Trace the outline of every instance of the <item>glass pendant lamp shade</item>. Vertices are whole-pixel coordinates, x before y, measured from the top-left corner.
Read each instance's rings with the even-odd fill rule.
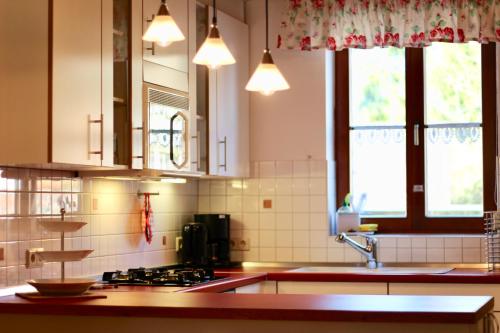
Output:
[[[275,92],[290,89],[290,86],[274,62],[269,49],[269,17],[268,0],[265,0],[265,8],[266,12],[265,16],[266,20],[266,46],[264,50],[264,54],[261,62],[253,74],[246,86],[246,91],[255,91],[267,96],[271,95]]]
[[[185,40],[185,37],[182,32],[173,19],[168,10],[164,0],[162,0],[159,10],[157,14],[153,19],[151,23],[143,37],[144,41],[152,42],[156,43],[161,46],[167,46],[173,42]]]
[[[289,89],[290,87],[288,83],[276,65],[275,65],[269,50],[265,50],[263,58],[247,84],[246,90],[259,92],[267,96],[272,95],[274,92]]]
[[[205,65],[212,69],[216,69],[223,65],[227,65],[236,63],[236,61],[224,42],[221,37],[219,31],[217,27],[212,25],[210,32],[206,39],[198,51],[196,55],[193,60],[194,64]]]
[[[211,27],[208,36],[198,51],[193,60],[194,63],[200,65],[205,65],[212,69],[216,69],[224,65],[228,65],[236,63],[235,59],[221,37],[217,24],[217,18],[216,1],[213,0],[213,15]]]

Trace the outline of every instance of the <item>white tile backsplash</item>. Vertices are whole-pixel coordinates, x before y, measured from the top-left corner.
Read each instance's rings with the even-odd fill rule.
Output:
[[[199,185],[198,210],[202,212],[230,213],[232,217],[232,235],[251,238],[251,251],[234,251],[232,255],[234,260],[269,261],[289,262],[293,261],[330,262],[364,262],[362,256],[347,245],[335,242],[335,236],[330,236],[330,228],[328,219],[327,180],[327,161],[305,160],[301,161],[266,161],[252,162],[252,178],[247,179],[213,180],[200,180]],[[484,262],[484,246],[481,235],[416,235],[377,235],[380,256],[382,261],[407,263]],[[222,196],[224,190],[226,198],[224,208],[222,200],[210,198]],[[263,200],[271,200],[272,208],[264,208]],[[363,238],[357,241],[364,242]]]
[[[74,178],[73,173],[56,171],[4,168],[0,168],[0,183],[8,184],[7,188],[0,186],[0,247],[5,248],[5,259],[0,262],[0,287],[21,284],[27,279],[41,277],[60,277],[60,265],[48,262],[41,268],[27,270],[24,266],[26,248],[41,247],[48,250],[56,250],[60,248],[59,234],[43,231],[39,224],[40,220],[47,218],[58,218],[61,205],[65,204],[69,219],[87,222],[87,226],[77,232],[66,234],[65,249],[94,249],[93,253],[81,262],[67,263],[67,276],[85,276],[102,274],[105,270],[124,269],[135,266],[155,266],[176,263],[175,238],[180,235],[181,224],[192,221],[192,217],[198,210],[207,212],[217,208],[226,208],[226,181],[206,182],[201,184],[191,180],[186,184],[142,183],[131,181]],[[143,192],[160,192],[159,196],[151,198],[154,214],[152,245],[147,244],[143,235],[140,222],[140,212],[142,205],[142,198],[136,197],[139,190]],[[231,204],[232,210],[241,212],[241,206]],[[162,241],[163,236],[168,238],[165,246]],[[203,191],[198,196],[198,187]]]

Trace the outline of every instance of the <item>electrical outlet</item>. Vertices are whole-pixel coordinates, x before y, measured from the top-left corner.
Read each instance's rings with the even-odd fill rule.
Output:
[[[230,249],[234,251],[249,251],[250,249],[250,239],[248,238],[235,237],[230,239]]]
[[[239,250],[238,247],[240,240],[240,238],[234,238],[230,239],[230,250],[236,251],[234,250]]]
[[[250,239],[248,238],[241,238],[239,244],[239,250],[242,251],[249,251],[250,249]]]
[[[179,252],[182,248],[182,237],[176,237],[175,240],[175,248],[176,252]]]
[[[41,267],[43,266],[43,262],[41,258],[38,254],[38,252],[40,252],[44,250],[43,248],[33,248],[26,250],[25,257],[26,262],[25,263],[26,268],[34,268]]]

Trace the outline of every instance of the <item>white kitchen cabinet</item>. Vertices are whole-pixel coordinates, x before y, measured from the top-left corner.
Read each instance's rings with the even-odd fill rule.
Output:
[[[8,46],[0,49],[0,91],[0,122],[4,124],[0,136],[0,163],[42,167],[74,168],[92,166],[113,166],[113,120],[112,72],[113,66],[112,22],[113,0],[44,0],[13,1],[1,0],[0,12],[7,13],[0,22],[0,43]]]
[[[263,281],[256,283],[245,286],[240,287],[235,289],[235,293],[240,294],[276,294],[277,292],[277,281]]]
[[[52,162],[57,163],[112,166],[112,137],[113,133],[112,126],[113,119],[112,82],[112,0],[53,0],[52,96]]]
[[[249,57],[249,39],[248,26],[244,23],[237,20],[219,11],[217,15],[219,28],[223,39],[236,60],[236,64],[223,66],[216,70],[211,70],[209,76],[209,174],[215,176],[238,177],[249,177],[249,93],[244,89],[248,79]]]
[[[500,300],[500,285],[494,284],[461,284],[457,283],[453,284],[431,283],[389,283],[389,295],[435,295],[476,296],[493,296],[496,300]],[[500,311],[500,302],[495,302],[494,309],[496,311]]]
[[[144,81],[150,83],[169,88],[185,92],[189,92],[189,80],[188,76],[190,64],[188,53],[188,43],[190,35],[189,26],[190,18],[195,18],[189,15],[189,9],[192,1],[180,0],[168,0],[167,5],[172,17],[186,38],[186,40],[175,42],[165,47],[161,47],[150,42],[143,42],[143,57],[144,61],[143,65],[144,77]],[[156,15],[161,4],[161,0],[143,0],[143,33],[151,23],[147,21],[152,19],[153,15]]]
[[[347,294],[370,295],[387,295],[387,283],[369,282],[327,282],[279,281],[277,288],[278,294]]]

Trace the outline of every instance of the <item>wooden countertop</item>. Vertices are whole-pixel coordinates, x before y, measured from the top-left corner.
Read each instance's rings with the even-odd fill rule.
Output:
[[[108,298],[83,301],[72,301],[67,299],[38,301],[29,301],[13,296],[0,297],[0,313],[11,314],[23,314],[81,316],[156,317],[219,319],[284,320],[318,321],[381,322],[454,323],[472,324],[476,322],[493,309],[493,298],[488,296],[402,296],[350,295],[300,295],[246,294],[190,293],[135,292],[113,292],[99,291],[107,294]]]

